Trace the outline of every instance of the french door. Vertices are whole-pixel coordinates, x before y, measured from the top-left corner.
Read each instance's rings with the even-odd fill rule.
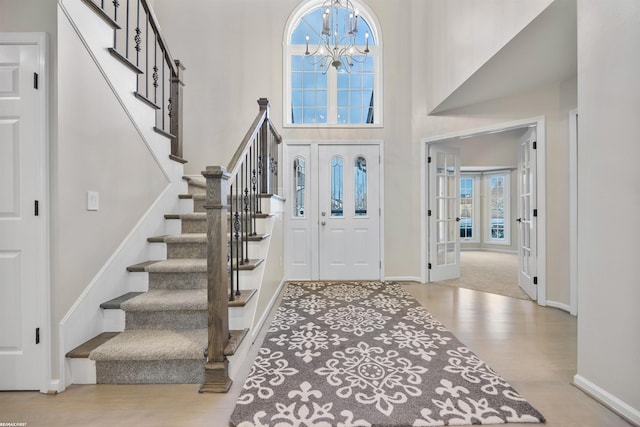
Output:
[[[380,145],[358,144],[354,145],[336,144],[319,144],[288,147],[287,161],[290,166],[285,178],[288,183],[290,205],[287,215],[287,277],[291,279],[336,280],[379,280],[381,275],[380,234]]]
[[[428,281],[437,281],[451,279],[460,277],[460,220],[459,216],[460,196],[460,161],[459,149],[432,144],[429,148],[428,178],[429,182],[429,198],[428,211],[429,233],[429,256]]]
[[[530,128],[522,137],[519,142],[519,157],[518,172],[519,176],[518,189],[518,267],[519,271],[518,278],[518,284],[533,300],[537,300],[537,281],[536,276],[537,254],[536,238],[537,234],[536,183],[536,157],[534,146],[536,139],[536,132],[534,128]]]

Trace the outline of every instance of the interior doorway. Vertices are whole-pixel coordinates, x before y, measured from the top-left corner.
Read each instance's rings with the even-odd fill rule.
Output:
[[[425,190],[423,228],[424,282],[440,280],[440,274],[432,274],[434,265],[442,257],[434,243],[440,241],[443,235],[433,218],[441,208],[442,202],[437,196],[439,190],[434,187],[433,179],[439,179],[429,167],[433,165],[434,147],[462,148],[460,165],[463,172],[474,172],[480,184],[475,189],[482,204],[476,208],[483,211],[479,216],[464,216],[457,204],[455,210],[455,216],[449,215],[456,225],[454,233],[447,231],[443,246],[453,248],[456,241],[462,251],[490,251],[514,255],[519,262],[515,274],[529,278],[534,290],[528,289],[530,296],[542,305],[546,305],[545,270],[545,243],[544,192],[545,170],[544,153],[545,149],[544,118],[540,118],[489,127],[478,130],[432,138],[424,140],[424,165],[423,174]],[[490,141],[495,145],[497,139],[509,139],[510,149],[513,153],[511,159],[500,158],[504,150],[497,155],[489,149],[478,150],[473,144]],[[511,188],[510,200],[505,210],[498,212],[495,200],[505,187]],[[468,231],[472,224],[477,228],[472,240]],[[464,275],[464,256],[457,255]],[[477,162],[467,162],[471,152]],[[471,148],[465,156],[465,147],[475,147],[476,152]],[[521,283],[522,289],[526,288],[527,283]],[[460,197],[460,189],[455,196]]]

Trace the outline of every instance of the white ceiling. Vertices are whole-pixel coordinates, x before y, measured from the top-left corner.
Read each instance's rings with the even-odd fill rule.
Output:
[[[527,91],[543,85],[566,80],[576,75],[577,67],[577,37],[576,0],[556,0],[449,96],[433,109],[430,114],[435,114],[462,107]]]

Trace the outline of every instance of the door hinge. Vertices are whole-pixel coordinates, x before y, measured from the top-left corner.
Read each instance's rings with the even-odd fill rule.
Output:
[[[380,260],[379,262],[379,267],[380,271],[382,267],[382,263]]]
[[[432,214],[432,212],[429,208],[428,213],[429,218]]]
[[[535,276],[533,278],[533,284],[536,285],[538,284],[538,278],[539,277]]]
[[[35,333],[35,343],[38,344],[40,343],[40,328],[36,328]]]
[[[537,209],[533,209],[533,217],[537,217],[538,216],[538,212]]]
[[[432,157],[430,156],[428,156],[428,163],[431,163],[432,159]]]
[[[430,263],[428,263],[428,268],[429,270],[432,269],[432,264]]]
[[[38,83],[39,77],[38,73],[33,72],[33,79],[34,89],[38,89],[39,87]]]
[[[533,141],[532,146],[532,147],[535,151],[537,148],[537,141]]]
[[[39,216],[39,201],[37,200],[35,200],[34,205],[34,214],[35,216]]]
[[[379,208],[379,216],[381,216],[381,208]]]

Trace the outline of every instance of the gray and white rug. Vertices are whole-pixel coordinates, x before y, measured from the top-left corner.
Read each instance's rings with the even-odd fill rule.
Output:
[[[512,422],[544,423],[544,417],[521,396],[502,378],[466,347],[398,284],[374,282],[301,282],[290,283],[241,392],[229,423],[235,427],[334,426],[425,426],[489,424]]]

